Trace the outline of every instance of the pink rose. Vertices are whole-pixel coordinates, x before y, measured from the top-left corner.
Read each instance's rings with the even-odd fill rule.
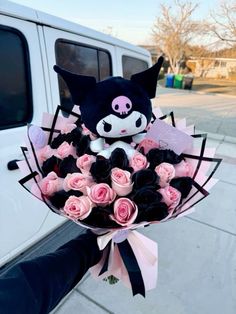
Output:
[[[94,205],[91,201],[87,196],[82,196],[78,197],[74,196],[70,196],[67,200],[64,206],[64,211],[70,218],[82,220],[89,216],[90,213]]]
[[[64,134],[70,133],[71,131],[77,127],[76,124],[71,123],[68,123],[61,129],[61,133]]]
[[[175,208],[179,203],[181,198],[181,193],[176,189],[171,186],[167,186],[164,188],[162,188],[157,191],[162,195],[163,199],[161,200],[167,205],[169,210],[171,210]]]
[[[159,177],[160,178],[159,185],[162,187],[164,187],[168,185],[172,178],[173,179],[175,176],[175,169],[173,165],[168,163],[162,162],[164,163],[162,163],[155,167],[155,171]]]
[[[69,172],[65,178],[63,183],[63,187],[65,191],[74,190],[78,190],[82,192],[82,193],[86,195],[87,193],[87,189],[85,189],[95,183],[94,182],[92,176],[87,175],[80,173],[74,173],[70,174]]]
[[[182,161],[174,166],[175,168],[175,177],[183,177],[187,176],[192,177],[193,173],[193,169],[191,164],[190,163],[183,160]]]
[[[147,159],[143,154],[136,152],[131,158],[130,162],[130,166],[135,170],[133,171],[138,171],[142,169],[147,168],[148,164]]]
[[[54,172],[50,172],[48,175],[39,182],[39,186],[41,191],[43,195],[48,196],[50,196],[56,192],[62,189],[62,184],[63,180],[62,178],[58,178],[57,174]]]
[[[83,124],[81,125],[82,127],[82,134],[85,135],[90,135],[91,131]]]
[[[96,157],[92,155],[85,154],[83,155],[77,159],[76,164],[77,167],[84,173],[88,173],[90,170],[92,163],[96,161]]]
[[[155,148],[159,148],[159,144],[154,141],[154,140],[146,138],[144,138],[139,144],[137,148],[139,150],[143,149],[143,153],[146,155],[150,150]]]
[[[110,215],[110,218],[115,221],[119,224],[123,226],[126,226],[132,224],[135,220],[137,216],[138,212],[138,209],[136,204],[129,199],[127,198],[118,198],[114,203],[114,215]]]
[[[87,188],[89,199],[90,197],[91,201],[99,206],[105,206],[112,203],[115,200],[116,194],[113,190],[108,184],[103,183],[99,183],[94,185],[89,188]]]
[[[113,190],[118,194],[116,195],[123,196],[128,195],[132,190],[133,184],[131,180],[131,176],[130,172],[123,170],[119,168],[113,168],[111,172],[111,179],[112,183],[111,183]]]
[[[60,158],[61,159],[63,159],[69,156],[70,155],[75,156],[73,157],[77,157],[76,154],[75,147],[73,147],[73,145],[68,143],[64,141],[57,149],[56,152],[56,156]]]
[[[46,146],[36,151],[37,157],[38,160],[40,164],[41,164],[52,156],[54,155],[55,150],[54,150],[48,145],[46,145]]]

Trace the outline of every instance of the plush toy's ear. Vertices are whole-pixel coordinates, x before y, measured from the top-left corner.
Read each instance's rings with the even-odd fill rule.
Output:
[[[78,105],[79,105],[81,100],[91,89],[95,87],[96,83],[96,81],[95,77],[80,75],[73,73],[70,72],[64,69],[63,69],[56,65],[54,65],[54,70],[59,74],[60,74],[66,83],[68,87],[72,97],[74,103]]]
[[[156,64],[150,68],[142,72],[135,74],[131,76],[131,81],[132,81],[140,85],[146,91],[149,96],[150,99],[155,97],[156,91],[157,81],[160,70],[164,60],[165,59],[161,56],[158,60]]]

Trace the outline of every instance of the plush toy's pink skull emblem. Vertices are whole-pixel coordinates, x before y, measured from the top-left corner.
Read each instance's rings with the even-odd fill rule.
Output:
[[[130,99],[128,97],[124,96],[119,96],[115,98],[114,98],[112,102],[112,109],[116,112],[117,112],[121,115],[126,114],[130,111],[132,107],[132,103]]]

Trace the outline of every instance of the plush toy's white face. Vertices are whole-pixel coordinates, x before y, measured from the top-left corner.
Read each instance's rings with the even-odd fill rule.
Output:
[[[101,137],[110,138],[116,138],[128,136],[132,136],[141,132],[144,131],[147,126],[147,120],[144,114],[141,113],[137,111],[133,111],[130,115],[125,118],[120,118],[113,114],[110,114],[102,119],[97,123],[96,129],[98,133]]]

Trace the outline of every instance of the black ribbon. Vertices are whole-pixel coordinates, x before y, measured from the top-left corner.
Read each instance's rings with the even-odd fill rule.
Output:
[[[140,268],[137,261],[134,253],[127,239],[122,242],[117,244],[119,251],[127,270],[131,284],[133,295],[140,294],[144,297],[145,297],[145,288]]]
[[[140,294],[144,297],[145,297],[145,288],[143,279],[140,268],[137,261],[134,253],[131,246],[128,241],[129,240],[124,240],[123,242],[114,244],[117,245],[122,259],[128,272],[129,277],[132,289],[133,295]],[[99,276],[101,275],[108,270],[108,266],[110,253],[111,245],[111,240],[106,247],[107,248],[107,254],[102,268],[99,274]]]

